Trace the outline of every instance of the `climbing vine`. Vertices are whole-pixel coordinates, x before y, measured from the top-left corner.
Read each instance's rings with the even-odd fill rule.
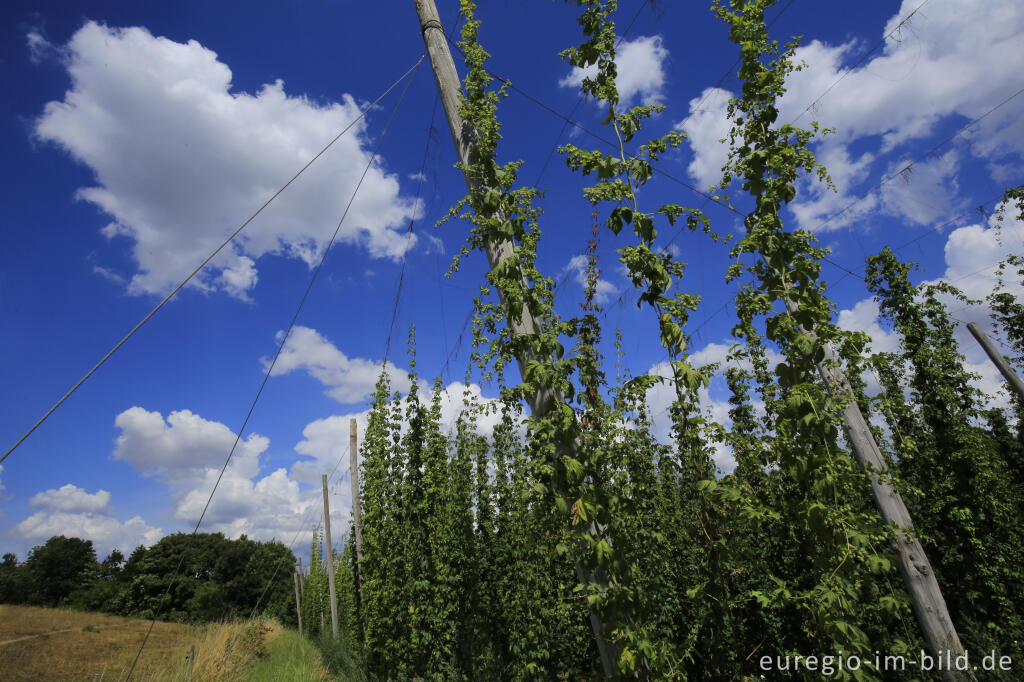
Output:
[[[917,537],[939,556],[946,542],[955,550],[935,563],[971,649],[1005,649],[1022,636],[1020,566],[1022,426],[1010,411],[982,404],[962,366],[946,304],[955,291],[911,285],[904,267],[886,252],[868,262],[867,283],[903,344],[900,352],[870,354],[866,336],[840,330],[821,275],[822,250],[808,232],[785,229],[783,215],[803,182],[829,179],[809,147],[819,130],[778,125],[778,101],[793,70],[796,40],[781,46],[769,36],[764,17],[771,0],[720,0],[711,6],[739,48],[741,92],[730,103],[729,157],[718,197],[746,218],[724,279],[738,286],[734,344],[721,364],[702,366],[692,360],[690,317],[702,301],[686,288],[685,249],[667,249],[664,234],[678,230],[690,239],[723,243],[702,211],[672,202],[646,207],[642,200],[656,164],[684,140],[677,130],[651,135],[665,119],[661,105],[621,103],[617,88],[615,0],[575,0],[582,39],[561,54],[570,66],[587,70],[581,89],[602,111],[615,153],[568,144],[560,148],[570,170],[594,181],[582,191],[590,221],[583,266],[584,298],[574,313],[555,307],[556,286],[537,266],[542,240],[541,193],[519,183],[520,162],[500,163],[498,110],[507,90],[488,71],[474,2],[462,0],[465,80],[460,112],[469,141],[463,164],[470,191],[448,215],[469,222],[468,238],[448,273],[454,277],[464,259],[483,252],[491,266],[475,300],[473,347],[464,383],[424,390],[413,351],[405,395],[395,394],[387,371],[377,384],[362,450],[364,560],[355,577],[350,550],[341,556],[338,584],[351,593],[341,609],[369,680],[759,679],[759,657],[843,654],[873,661],[875,651],[911,656],[923,646],[884,526],[871,498],[870,475],[850,453],[841,414],[856,403],[889,466],[885,476],[923,520]],[[598,296],[603,240],[610,240],[667,360],[662,370],[633,374],[622,360],[620,334],[614,380],[602,353],[605,315]],[[1008,339],[1017,339],[1019,305],[1011,281],[991,301]],[[729,392],[728,422],[711,419],[703,401],[716,374]],[[918,679],[916,671],[887,674],[867,666],[833,671],[838,679]],[[669,438],[655,437],[652,391],[669,393]],[[822,369],[845,371],[847,390],[837,391]],[[483,400],[473,375],[498,390],[497,400]],[[461,406],[448,410],[454,391],[461,391]],[[323,610],[310,595],[311,619]],[[819,679],[805,668],[796,677]]]

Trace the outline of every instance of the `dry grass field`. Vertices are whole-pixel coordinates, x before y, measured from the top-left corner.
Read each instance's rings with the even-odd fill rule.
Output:
[[[111,681],[124,679],[151,621],[55,609],[9,606],[0,606],[0,678],[6,681],[48,680]],[[193,626],[157,622],[154,627],[132,679],[147,682],[181,681],[187,678],[189,647],[196,646],[192,680],[241,680],[256,656],[256,648],[265,647],[280,627],[272,623],[250,627],[250,637],[242,636],[247,624],[224,624]]]

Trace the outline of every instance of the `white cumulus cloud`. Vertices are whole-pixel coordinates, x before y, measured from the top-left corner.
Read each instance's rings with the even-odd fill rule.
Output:
[[[665,73],[664,64],[669,55],[668,51],[663,45],[661,35],[640,37],[629,41],[624,41],[617,47],[616,54],[617,75],[616,83],[621,104],[628,105],[637,100],[643,104],[652,104],[662,102],[665,82]],[[594,78],[597,73],[597,65],[592,65],[584,69],[573,67],[570,73],[558,82],[561,87],[579,88],[585,78]]]
[[[974,224],[957,228],[948,235],[944,250],[946,268],[943,279],[957,286],[970,298],[983,299],[995,288],[997,277],[997,264],[1013,253],[1020,255],[1024,250],[1024,221],[1017,219],[1015,207],[1002,203],[988,220],[988,225]],[[1019,298],[1024,298],[1024,285],[1011,277],[1008,282],[1011,292]]]
[[[951,151],[939,158],[927,160],[910,165],[903,160],[890,168],[886,174],[894,178],[881,186],[882,206],[888,213],[899,216],[917,225],[924,225],[945,220],[963,207],[952,203],[958,187],[956,175],[959,160],[956,151]],[[895,177],[895,173],[904,168],[908,169]]]
[[[884,27],[879,27],[879,37],[889,35],[882,50],[848,72],[840,83],[826,95],[799,122],[805,125],[814,119],[837,130],[837,137],[848,139],[867,135],[882,136],[882,150],[890,149],[907,140],[929,135],[938,119],[954,114],[968,118],[976,118],[1020,87],[1019,63],[1024,56],[1020,35],[1024,29],[1024,7],[1014,0],[990,0],[983,9],[970,0],[951,0],[924,8],[898,28],[902,18],[910,14],[920,3],[913,0],[904,0]],[[797,50],[796,58],[808,67],[791,75],[780,115],[782,123],[794,119],[842,75],[845,68],[871,46],[848,43],[833,47],[815,40]],[[1017,150],[1024,149],[1024,142],[1017,141]]]
[[[876,353],[899,353],[900,343],[898,336],[893,332],[882,327],[879,322],[879,310],[877,301],[873,298],[867,298],[858,302],[851,308],[840,311],[837,322],[838,326],[847,331],[863,332],[870,337],[870,346],[867,352]]]
[[[369,411],[331,416],[315,420],[306,425],[302,433],[303,439],[294,447],[297,453],[313,459],[296,461],[291,470],[291,475],[298,480],[311,484],[318,483],[322,474],[329,474],[334,471],[336,466],[343,472],[349,472],[350,419],[355,418],[357,425],[357,436],[359,440],[365,432]],[[344,477],[349,481],[347,473]]]
[[[100,490],[93,494],[88,493],[83,489],[71,484],[67,484],[57,489],[52,489],[40,492],[31,498],[30,502],[32,506],[67,512],[100,512],[106,510],[109,504],[111,495],[108,491]]]
[[[698,188],[705,189],[722,182],[722,168],[728,159],[728,142],[721,142],[728,134],[731,126],[727,116],[728,102],[734,95],[727,90],[715,87],[705,89],[700,96],[689,101],[689,116],[675,126],[687,136],[694,156],[687,169],[689,174],[698,184]]]
[[[195,41],[180,43],[150,34],[144,27],[116,28],[89,21],[60,50],[72,84],[62,100],[48,103],[34,125],[36,138],[55,144],[94,172],[95,185],[79,189],[77,197],[96,206],[112,220],[101,232],[113,242],[129,246],[136,271],[125,275],[130,293],[165,293],[357,115],[361,109],[351,95],[342,95],[339,102],[321,104],[286,93],[282,80],[267,84],[254,94],[232,91],[232,71],[214,52]],[[368,159],[365,119],[346,134],[193,282],[195,286],[245,299],[258,280],[256,260],[272,252],[312,263],[328,239]],[[362,245],[372,257],[397,259],[416,242],[403,228],[420,207],[400,194],[398,176],[387,172],[379,158],[368,174],[338,237],[343,242]],[[40,54],[40,35],[33,33],[27,38],[32,54]]]
[[[304,370],[327,387],[327,395],[344,404],[360,402],[372,394],[384,363],[378,361],[349,357],[314,329],[297,325],[292,331],[274,367],[273,376],[282,375],[298,370]],[[389,363],[388,370],[393,389],[403,391],[408,388],[407,374]],[[268,364],[270,360],[264,359],[264,365]]]
[[[1013,182],[1020,174],[1024,152],[1024,97],[1003,102],[1022,86],[1019,66],[1024,60],[1024,6],[1016,0],[991,0],[983,8],[970,0],[956,0],[928,5],[900,24],[920,3],[916,0],[905,0],[876,35],[886,37],[883,48],[856,64],[875,40],[830,45],[814,39],[796,50],[795,61],[806,66],[788,77],[778,121],[808,127],[813,120],[836,132],[815,142],[818,158],[830,171],[839,191],[836,195],[813,181],[802,181],[797,201],[790,205],[798,226],[805,229],[836,230],[867,219],[878,210],[924,225],[959,208],[957,175],[966,163],[981,159],[998,182]],[[694,157],[688,168],[690,176],[704,187],[718,181],[727,150],[718,141],[730,129],[724,113],[729,92],[710,88],[690,102],[690,116],[677,126],[688,134]],[[986,114],[981,120],[931,157],[918,160],[923,140],[944,141],[941,137]],[[880,192],[872,187],[876,181],[914,161],[911,172],[884,183]]]
[[[587,257],[583,254],[572,257],[565,267],[563,268],[563,272],[569,272],[573,273],[573,279],[581,286],[585,288],[587,285],[587,276],[585,270],[587,263]],[[598,304],[605,304],[621,293],[620,289],[606,279],[599,277],[596,282],[594,302]]]
[[[116,548],[127,554],[140,544],[151,545],[162,536],[161,529],[149,525],[139,515],[122,522],[117,519],[110,508],[111,493],[102,489],[93,494],[73,484],[67,484],[59,488],[42,491],[31,497],[30,504],[40,510],[18,524],[14,530],[23,539],[29,542],[41,542],[55,535],[64,535],[93,541],[95,548],[101,557]]]
[[[116,440],[114,458],[128,463],[144,476],[155,476],[175,489],[190,488],[209,478],[210,472],[219,472],[236,438],[235,433],[224,424],[207,420],[188,410],[172,411],[165,420],[161,413],[134,406],[116,416],[115,425],[122,430]],[[228,468],[229,473],[247,478],[255,475],[259,469],[259,456],[269,447],[269,439],[256,434],[251,434],[246,438],[240,440]]]
[[[169,487],[174,503],[173,517],[190,525],[199,521],[236,435],[225,424],[205,419],[189,410],[174,411],[165,418],[158,412],[133,407],[119,414],[114,423],[122,430],[116,441],[114,457],[130,464],[143,475],[154,476]],[[267,540],[273,538],[289,540],[301,529],[306,512],[317,504],[317,490],[302,492],[298,481],[289,477],[284,468],[261,476],[259,457],[269,448],[269,439],[252,433],[248,438],[241,440],[220,482],[200,529],[205,532],[219,531],[233,538],[243,533],[258,539]]]
[[[63,535],[92,541],[100,558],[116,548],[126,555],[139,545],[150,546],[159,540],[163,533],[161,529],[150,526],[139,515],[122,522],[110,515],[93,513],[73,513],[57,511],[39,511],[18,524],[16,530],[25,540],[33,542],[42,542],[55,535]]]

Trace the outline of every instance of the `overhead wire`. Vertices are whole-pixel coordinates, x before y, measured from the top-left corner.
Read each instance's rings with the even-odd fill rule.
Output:
[[[571,122],[571,117],[585,100],[584,96],[580,94],[568,118],[564,116],[564,123],[533,184],[538,185],[549,165],[550,161],[557,150],[560,139]],[[446,359],[441,373],[450,377],[450,364],[453,358],[461,348],[464,335],[473,314],[472,307],[464,322],[456,343],[450,351],[446,353]],[[651,4],[651,0],[642,0],[626,29],[616,42],[616,46],[620,45],[634,25],[645,8]],[[452,41],[447,32],[442,29],[442,33],[451,46],[455,48],[464,58],[464,53],[456,43]],[[567,271],[560,284],[556,288],[557,292],[567,280],[572,271]],[[493,77],[515,89],[510,83],[492,72],[488,71]]]
[[[523,90],[504,77],[485,67],[488,73],[494,78],[522,96],[564,121],[563,130],[570,124],[585,133],[611,147],[618,149],[618,144],[588,128],[572,118],[572,114],[566,116],[549,105]],[[691,184],[669,173],[653,163],[649,163],[652,171],[686,188],[705,199],[702,209],[709,202],[713,202],[740,216],[745,217],[743,213],[730,204],[722,201],[709,193],[700,190]],[[571,268],[567,268],[556,288],[556,294],[565,285],[574,272]],[[773,19],[769,26],[779,19],[793,4],[794,0],[790,0]],[[464,56],[463,52],[457,43],[453,42],[450,37],[445,34],[450,46]],[[840,265],[826,258],[827,262],[855,276],[859,276]],[[624,305],[625,291],[616,302],[620,306]],[[671,245],[681,233],[681,229],[666,246]],[[472,315],[471,312],[463,326],[463,334]],[[582,100],[580,97],[573,110],[574,113]],[[459,342],[453,352],[461,345],[462,337],[460,332]],[[629,158],[634,160],[639,157],[628,153]],[[446,370],[451,358],[451,353],[445,364]],[[630,25],[634,23],[639,15],[639,10]],[[728,76],[728,72],[720,79],[720,83]],[[716,316],[724,307],[711,316]],[[550,152],[547,159],[551,158]],[[705,318],[705,324],[709,321]],[[699,328],[704,326],[702,323]]]
[[[934,146],[926,152],[904,166],[897,171],[887,176],[883,176],[882,180],[870,188],[865,196],[857,198],[842,209],[817,224],[811,231],[816,232],[826,225],[844,214],[851,208],[866,199],[873,192],[897,177],[904,177],[911,171],[914,166],[935,153],[939,149],[958,137],[964,132],[1023,93],[1023,87],[981,115],[960,127],[955,133]]]
[[[533,184],[535,186],[539,185],[542,178],[551,161],[568,126],[567,120],[563,124],[546,158],[536,179]],[[632,19],[615,43],[617,49],[625,39],[640,16],[644,9],[651,5],[651,0],[642,0],[637,10]],[[569,115],[570,119],[573,116],[585,99],[585,95],[581,93]]]
[[[917,236],[894,248],[893,251],[900,251],[908,246],[928,237],[938,233],[944,228],[960,220],[976,210],[977,208],[964,211],[950,219],[934,226],[926,230]],[[979,206],[982,207],[1000,199],[1002,194],[996,195],[986,200]]]
[[[674,127],[681,129],[685,123],[689,121],[695,113],[699,113],[703,111],[702,107],[711,95],[714,90],[721,89],[727,80],[732,77],[736,68],[742,62],[742,57],[738,57],[733,63],[723,74],[712,88],[706,88],[703,96],[696,106],[692,107],[690,113]],[[785,6],[775,15],[771,21],[767,23],[766,27],[771,28],[790,8],[795,0],[789,0]]]
[[[418,61],[369,105],[314,156],[279,189],[275,192],[250,216],[148,313],[119,341],[80,379],[29,429],[0,457],[0,464],[33,433],[42,424],[119,349],[147,322],[161,309],[248,225],[336,142],[358,122],[403,80],[418,67],[423,58]]]
[[[868,192],[873,191],[898,176],[904,175],[910,171],[914,165],[934,154],[942,147],[955,139],[973,126],[980,122],[1024,92],[1023,87],[982,114],[962,126],[953,134],[932,147],[927,152],[889,176],[884,178]],[[835,87],[847,75],[897,32],[931,0],[926,0],[901,19],[897,26],[854,64],[847,68],[841,76],[805,108],[804,113],[809,110]],[[861,197],[848,205],[840,211],[822,221],[811,231],[816,232],[843,214],[866,197]],[[823,256],[822,261],[850,275],[864,281],[864,277],[830,258]],[[899,250],[927,235],[928,233],[894,249]],[[682,233],[681,229],[669,243],[670,244]],[[799,115],[791,124],[800,119]],[[952,220],[942,225],[949,225]],[[990,203],[991,199],[984,203]],[[732,209],[736,213],[740,212]]]
[[[312,274],[288,326],[279,343],[274,356],[267,368],[259,388],[251,403],[245,418],[225,461],[190,537],[194,538],[210,506],[221,481],[249,421],[306,302],[316,280],[336,239],[366,176],[373,165],[382,144],[413,80],[409,78],[378,140],[329,241],[325,246],[320,259]],[[130,680],[171,589],[179,574],[188,550],[187,545],[160,601],[126,678],[126,682]],[[425,57],[424,54],[406,74],[414,73]]]
[[[386,342],[383,362],[386,367],[388,361],[393,331],[400,303],[408,258],[408,248],[403,254],[401,267],[396,289],[395,299]],[[425,172],[432,140],[432,134],[438,101],[438,97],[435,96],[430,122],[427,132],[427,140],[425,144],[422,163],[420,168],[414,204],[418,206],[425,177]],[[413,216],[409,221],[406,235],[407,239],[412,236],[416,220]]]
[[[490,69],[486,71],[494,78],[538,106],[564,121],[564,127],[571,125],[599,141],[611,147],[618,148],[617,143],[595,132],[572,118],[572,114],[566,115],[520,88],[504,77]],[[1024,92],[1022,88],[982,114],[961,127],[952,135],[931,148],[928,152],[890,176],[884,178],[871,191],[880,187],[895,177],[906,173],[917,163],[958,137],[965,131],[1002,107]],[[899,30],[931,0],[925,0],[900,20],[896,27],[891,31],[876,45],[863,55],[820,95],[805,108],[805,113],[830,92],[851,72],[881,45]],[[701,209],[709,202],[713,202],[735,214],[744,217],[744,213],[727,202],[700,189],[651,163],[652,171],[704,198],[705,202]],[[844,273],[843,277],[825,288],[830,288],[847,276],[852,276],[864,282],[865,278],[857,272],[826,256],[822,258],[823,262],[836,268]],[[861,197],[837,213],[820,222],[812,231],[817,231],[842,215],[854,205],[864,199]],[[770,23],[773,23],[787,11],[794,0],[790,1]],[[461,54],[461,48],[446,35],[450,45]],[[568,280],[572,272],[566,272],[558,289]],[[670,246],[682,232],[682,227],[668,243]],[[637,156],[626,153],[629,158],[636,160]],[[706,93],[703,102],[711,93]],[[714,315],[723,310],[723,305]],[[799,120],[799,115],[793,122]],[[913,243],[916,239],[907,243]]]
[[[618,144],[592,131],[571,117],[585,98],[580,95],[570,115],[565,115],[520,88],[504,77],[485,67],[486,71],[494,78],[563,121],[563,127],[552,149],[549,153],[535,184],[538,184],[567,126],[571,125],[613,148],[618,148]],[[712,201],[742,216],[742,213],[730,205],[667,172],[652,163],[651,167],[653,171],[705,198],[705,203]],[[649,2],[643,2],[628,25],[624,34],[615,45],[621,44],[625,34],[629,32]],[[567,269],[556,288],[556,293],[564,286],[573,273],[573,269]],[[446,32],[442,31],[450,46],[460,54],[465,55],[461,48]],[[792,5],[795,0],[790,0],[768,25],[774,24]],[[446,360],[445,367],[447,371],[452,354],[461,346],[462,334],[460,334],[458,343]],[[739,60],[722,76],[719,83],[724,82]],[[463,326],[463,334],[472,315],[471,312]],[[631,159],[637,159],[635,155],[629,155]],[[711,94],[707,93],[701,103]],[[620,296],[619,305],[624,300]]]
[[[858,61],[844,69],[840,76],[820,95],[816,98],[795,118],[789,124],[793,125],[809,111],[814,108],[817,104],[856,68],[861,64],[890,38],[904,27],[914,15],[918,13],[931,0],[924,0],[913,10],[901,19],[895,28],[878,41],[875,45],[861,56]]]
[[[266,583],[255,605],[250,613],[249,620],[251,621],[255,617],[262,602],[287,557],[283,557],[277,564],[273,573]],[[288,546],[289,553],[291,552],[300,534],[306,530],[303,526],[307,523],[310,513],[317,508],[317,505],[311,505],[307,510],[302,519],[297,530]],[[346,444],[344,450],[332,470],[328,476],[328,485],[329,485],[345,456],[350,453],[350,444]],[[323,519],[322,506],[320,509],[321,519]]]

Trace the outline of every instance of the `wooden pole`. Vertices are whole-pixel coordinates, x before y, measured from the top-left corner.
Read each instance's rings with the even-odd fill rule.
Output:
[[[350,418],[350,465],[353,507],[356,552],[357,564],[361,565],[363,560],[362,549],[361,512],[359,481],[357,422],[355,418]]]
[[[474,145],[474,132],[468,129],[459,112],[461,84],[440,23],[434,0],[414,0],[440,98],[442,102],[459,161],[467,168],[470,164],[470,152]],[[488,240],[484,246],[490,267],[495,268],[503,259],[514,256],[513,243],[507,240],[498,241]],[[518,321],[507,315],[513,332],[517,335],[533,335],[539,333],[539,325],[524,302]],[[554,397],[550,389],[543,389],[527,399],[533,414],[543,413]],[[525,368],[528,361],[537,359],[527,352],[516,360],[521,373],[525,376]],[[470,191],[483,190],[468,173],[464,173],[464,179]],[[499,290],[500,301],[508,308],[503,293]],[[524,277],[523,286],[529,286]]]
[[[310,569],[311,571],[314,564],[315,544],[317,540],[318,534],[318,525],[314,523],[312,526],[314,543],[311,544],[311,552]]]
[[[923,548],[914,536],[912,518],[901,496],[888,481],[887,466],[874,437],[864,418],[845,373],[840,369],[831,346],[825,343],[823,358],[817,365],[818,373],[832,394],[845,398],[846,405],[842,413],[844,432],[856,459],[869,473],[872,493],[879,513],[891,532],[890,543],[899,560],[900,569],[907,590],[912,599],[912,607],[926,643],[936,656],[946,660],[947,654],[955,658],[966,653],[953,623],[936,577]],[[975,681],[975,677],[971,671],[942,670],[942,678],[950,682]],[[798,311],[798,306],[787,294],[783,297],[786,308],[791,314]],[[816,332],[802,329],[803,333],[817,341]],[[768,259],[761,258],[771,268]],[[786,283],[787,292],[791,285]]]
[[[461,85],[443,30],[434,0],[414,0],[422,33],[439,93],[459,160],[465,168],[469,168],[470,152],[474,144],[474,132],[468,129],[459,112]],[[618,677],[617,648],[611,640],[611,624],[602,621],[593,610],[589,610],[591,624],[605,676]],[[508,303],[499,287],[498,293],[506,312],[506,318],[513,335],[539,335],[540,327],[527,305],[523,304],[519,315],[511,316]],[[492,270],[505,259],[514,256],[513,243],[508,240],[495,241],[488,239],[483,247]],[[562,399],[549,389],[542,388],[526,398],[533,416],[544,415],[553,401]],[[577,576],[581,583],[595,583],[607,589],[607,577],[601,568],[588,577],[576,561]],[[528,351],[524,351],[516,357],[521,376],[525,376],[525,369],[530,361],[540,359]],[[464,179],[471,192],[483,190],[469,173],[464,173]],[[557,455],[574,454],[578,444],[573,443],[568,446],[561,446]],[[601,536],[600,529],[593,523],[587,528],[592,536]],[[524,277],[522,283],[525,288],[529,286]]]
[[[357,422],[356,418],[350,418],[350,465],[352,492],[356,556],[356,568],[355,575],[358,582],[359,602],[361,608],[365,603],[365,592],[362,577],[363,556],[362,550],[361,513],[359,478]],[[365,622],[362,622],[362,629],[365,638]]]
[[[303,629],[301,607],[300,585],[299,574],[297,570],[293,574],[297,614],[298,629],[301,637],[303,633]]]
[[[989,357],[993,363],[1002,374],[1014,392],[1018,395],[1021,400],[1024,400],[1024,383],[1014,371],[1005,358],[995,347],[989,338],[980,328],[975,322],[969,322],[967,327]]]
[[[328,574],[329,594],[331,617],[332,637],[336,639],[338,635],[338,628],[337,605],[335,586],[335,579],[332,552],[329,500],[328,497],[328,484],[327,475],[322,475],[325,533],[325,551],[326,565]]]

